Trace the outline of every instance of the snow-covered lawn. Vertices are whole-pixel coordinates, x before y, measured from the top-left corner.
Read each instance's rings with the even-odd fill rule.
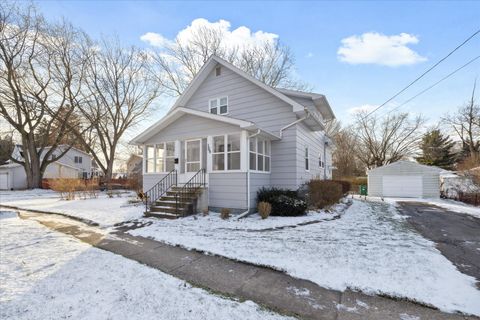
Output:
[[[456,212],[468,214],[478,218],[480,218],[480,208],[457,201],[452,200],[448,199],[432,199],[410,198],[385,198],[384,200],[391,203],[404,202],[420,202],[434,205]]]
[[[435,244],[410,229],[404,219],[391,204],[354,200],[352,206],[338,219],[298,227],[273,230],[251,230],[255,229],[265,229],[263,225],[271,219],[273,225],[283,218],[270,218],[264,221],[224,221],[213,215],[169,221],[157,220],[150,226],[130,231],[131,234],[151,237],[164,242],[203,251],[257,264],[270,266],[285,271],[293,276],[310,280],[324,287],[340,290],[348,288],[361,290],[367,293],[380,293],[398,297],[404,297],[435,306],[445,311],[457,311],[480,315],[480,291],[475,288],[475,279],[461,273],[435,248]],[[258,223],[259,228],[252,227]]]
[[[0,216],[0,319],[174,319],[287,319],[264,309],[249,301],[242,303],[213,295],[201,289],[195,288],[180,280],[156,270],[114,254],[94,248],[71,237],[50,230],[32,221],[19,219],[13,212],[2,212]]]
[[[128,203],[128,200],[135,195],[131,192],[122,192],[119,198],[116,194],[110,199],[105,192],[99,192],[98,198],[92,198],[71,200],[62,200],[58,193],[50,190],[34,189],[35,190],[17,191],[0,191],[0,205],[6,205],[18,207],[24,209],[33,209],[48,212],[59,213],[80,218],[98,223],[101,227],[108,227],[118,223],[135,219],[141,218],[145,209],[142,204],[134,205]]]

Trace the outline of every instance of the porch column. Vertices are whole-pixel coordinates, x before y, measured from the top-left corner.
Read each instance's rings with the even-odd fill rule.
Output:
[[[213,142],[213,137],[211,136],[207,136],[207,145],[206,156],[207,162],[206,167],[207,173],[212,171],[212,160]]]
[[[181,163],[181,142],[180,140],[176,140],[175,143],[174,155],[178,160],[178,164],[175,164],[175,168],[177,171],[177,173],[180,173],[181,171],[181,167],[180,169]]]
[[[244,130],[241,132],[240,141],[240,168],[242,172],[243,172],[247,171],[248,167],[249,157],[249,151],[248,149],[249,145],[248,136],[248,132]]]

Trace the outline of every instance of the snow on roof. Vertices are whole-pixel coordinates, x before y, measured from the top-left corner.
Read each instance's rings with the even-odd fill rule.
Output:
[[[404,164],[409,165],[422,167],[428,170],[440,172],[442,172],[444,169],[434,166],[430,166],[418,163],[419,162],[416,162],[408,160],[400,160],[395,162],[382,166],[369,170],[368,171],[368,172],[372,172],[377,170],[381,170],[387,167],[400,165]]]

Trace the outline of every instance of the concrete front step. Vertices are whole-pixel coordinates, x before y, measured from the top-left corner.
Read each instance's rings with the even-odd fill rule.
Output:
[[[150,208],[150,212],[159,212],[175,214],[177,213],[177,209],[175,207],[161,206],[151,206]],[[178,208],[178,212],[180,215],[184,212],[184,208]]]
[[[180,216],[175,214],[163,212],[155,212],[149,211],[144,213],[145,217],[151,217],[169,219],[176,219],[180,217]]]

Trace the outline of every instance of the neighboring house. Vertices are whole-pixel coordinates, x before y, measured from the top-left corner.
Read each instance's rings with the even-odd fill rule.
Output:
[[[127,164],[127,177],[131,177],[135,176],[142,175],[142,168],[143,160],[142,156],[135,154],[131,154],[126,164]]]
[[[412,161],[397,161],[397,162],[376,168],[368,171],[368,195],[372,196],[383,197],[433,198],[438,198],[440,195],[440,173],[445,170],[434,166],[423,165]]]
[[[204,206],[208,205],[212,211],[229,207],[238,213],[256,208],[256,193],[259,188],[273,186],[282,188],[295,189],[312,178],[327,179],[331,177],[332,162],[331,151],[331,141],[325,134],[325,121],[334,119],[334,115],[324,95],[272,88],[259,81],[222,59],[212,55],[182,95],[177,100],[167,115],[133,139],[131,143],[143,147],[143,186],[145,193],[156,185],[155,198],[167,192],[166,200],[174,200],[176,189],[204,170],[204,179],[208,188],[208,198],[201,201]],[[163,201],[156,211],[173,212],[168,207],[168,201]],[[176,174],[174,181],[158,183],[170,172]]]
[[[440,188],[442,197],[456,199],[460,196],[461,193],[466,194],[471,194],[480,193],[480,187],[477,183],[480,172],[480,168],[477,167],[469,170],[453,172],[449,171],[442,172],[440,175]]]
[[[91,157],[87,153],[75,148],[71,148],[65,155],[56,161],[48,165],[43,176],[45,179],[64,178],[90,178],[91,166]],[[10,161],[7,164],[0,166],[0,190],[23,189],[27,187],[27,179],[25,171],[22,165]],[[23,160],[23,153],[21,145],[16,145],[11,156],[18,160]],[[52,156],[55,156],[63,152],[69,146],[63,145],[59,145]],[[44,153],[48,152],[49,147],[45,147]]]

